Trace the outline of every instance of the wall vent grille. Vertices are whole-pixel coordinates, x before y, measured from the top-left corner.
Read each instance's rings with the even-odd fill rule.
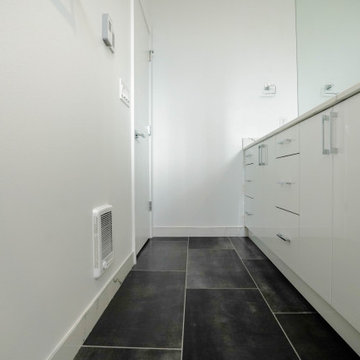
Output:
[[[98,278],[109,268],[113,261],[114,255],[113,247],[112,228],[112,206],[108,205],[104,205],[93,210],[93,233],[94,255],[94,277]]]

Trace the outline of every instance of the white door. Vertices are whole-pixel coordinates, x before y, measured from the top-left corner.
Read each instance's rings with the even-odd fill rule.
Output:
[[[149,205],[151,198],[151,178],[150,173],[151,169],[150,156],[151,147],[150,128],[150,97],[151,75],[149,57],[150,43],[151,35],[139,0],[134,0],[134,105],[135,147],[134,151],[135,155],[135,237],[136,253],[138,253],[151,235],[151,213]]]

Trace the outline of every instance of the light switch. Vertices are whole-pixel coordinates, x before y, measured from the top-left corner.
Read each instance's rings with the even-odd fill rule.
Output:
[[[121,101],[128,107],[130,107],[130,92],[127,86],[120,77],[119,82],[119,96]]]

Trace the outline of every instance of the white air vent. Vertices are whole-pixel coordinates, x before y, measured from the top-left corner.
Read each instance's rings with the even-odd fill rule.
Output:
[[[113,260],[114,256],[113,246],[112,231],[112,206],[106,205],[97,208],[93,210],[93,233],[94,255],[94,277],[98,278],[102,275],[105,270],[109,268]]]

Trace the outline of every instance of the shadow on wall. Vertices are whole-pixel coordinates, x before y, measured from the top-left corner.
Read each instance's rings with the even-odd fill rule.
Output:
[[[242,186],[243,180],[243,154],[240,150],[234,157],[220,167],[216,167],[202,177],[197,177],[196,181],[191,181],[192,189],[187,189],[186,194],[175,195],[167,204],[171,209],[172,215],[174,213],[181,226],[243,226],[242,222],[243,206],[243,191]],[[176,226],[172,224],[165,224],[168,226]]]
[[[53,4],[62,15],[68,23],[74,30],[76,26],[74,10],[74,4],[76,0],[50,0]]]

